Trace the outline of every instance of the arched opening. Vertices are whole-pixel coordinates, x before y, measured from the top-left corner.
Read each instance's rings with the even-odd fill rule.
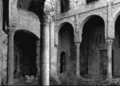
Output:
[[[82,42],[80,48],[81,55],[80,58],[80,73],[82,77],[87,78],[89,78],[100,77],[98,76],[103,77],[103,76],[106,77],[107,75],[107,50],[105,46],[105,33],[104,26],[105,28],[104,22],[102,18],[96,15],[89,17],[88,21],[84,24],[82,36]]]
[[[36,48],[37,44],[36,46],[37,43],[36,43],[38,39],[38,37],[37,37],[32,33],[28,31],[20,30],[18,31],[16,31],[14,37],[14,47],[15,45],[14,50],[14,76],[15,78],[24,77],[27,75],[30,76],[35,76],[36,78],[37,70],[37,65],[36,61],[37,53],[37,46]]]
[[[65,61],[66,63],[65,58],[65,52],[63,52],[65,51],[61,52],[60,57],[60,73],[63,73],[65,70]]]
[[[74,34],[72,25],[68,23],[64,23],[62,27],[61,27],[59,32],[58,35],[59,33],[58,38],[58,72],[61,73],[70,72],[75,73],[75,69],[76,65],[75,66],[76,52],[76,48],[75,50],[76,46],[75,48],[74,38]]]
[[[116,22],[115,23],[115,38],[113,42],[113,46],[112,44],[114,51],[114,57],[115,57],[112,62],[116,63],[114,65],[114,71],[113,74],[114,72],[113,76],[116,78],[120,77],[120,65],[119,67],[120,63],[120,56],[119,58],[120,54],[120,23],[119,25],[120,21],[120,14],[117,18]]]
[[[61,7],[60,5],[61,9],[61,13],[67,12],[68,11],[70,7],[69,6],[69,2],[70,4],[69,0],[60,0],[60,3]]]

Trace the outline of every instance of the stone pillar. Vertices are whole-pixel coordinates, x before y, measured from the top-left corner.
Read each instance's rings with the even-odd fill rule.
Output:
[[[41,34],[40,38],[41,36],[40,44],[41,42],[40,48],[41,46],[40,55],[40,67],[41,65],[40,70],[40,84],[44,86],[45,85],[50,85],[50,36],[49,38],[50,34],[49,36],[50,30],[50,25],[51,17],[52,19],[51,13],[53,9],[51,5],[51,4],[50,0],[46,0],[44,4],[44,10],[41,21]]]
[[[51,16],[50,27],[50,74],[54,76],[55,76],[56,72],[57,72],[56,69],[56,63],[57,59],[55,55],[55,50],[54,41],[55,37],[54,39],[55,35],[54,34],[55,30],[54,32],[55,26],[55,22],[54,18],[55,18],[54,12],[55,11],[51,12]]]
[[[80,43],[78,43],[80,42],[76,43],[76,75],[79,76],[80,76]]]
[[[107,51],[108,59],[107,72],[107,79],[111,80],[112,78],[112,47],[113,39],[106,39],[107,45]]]
[[[40,47],[41,45],[41,50],[39,51],[41,51],[40,55],[41,53],[40,60],[40,84],[44,86],[45,85],[49,85],[49,74],[50,70],[49,65],[50,67],[49,63],[50,65],[49,60],[50,62],[49,49],[49,42],[50,44],[49,39],[49,28],[50,30],[49,25],[49,18],[45,17],[44,18],[43,22],[41,22],[41,42],[39,43],[41,43]]]
[[[14,56],[14,27],[9,27],[8,30],[8,52],[7,56],[8,54],[7,59],[7,85],[13,85],[14,81],[13,79],[14,73],[13,74],[14,68],[14,62],[13,64]]]
[[[8,22],[8,26],[9,26],[7,30],[8,30],[8,46],[7,61],[7,85],[13,85],[14,83],[13,77],[14,75],[14,31],[17,25],[17,1],[19,0],[9,0],[9,1],[8,5],[9,3],[8,12],[9,10],[8,14],[9,12],[8,19],[9,19]]]
[[[80,29],[79,25],[78,20],[79,22],[78,14],[75,15],[75,21],[76,19],[75,24],[75,30],[74,37],[75,35],[74,40],[76,44],[76,75],[79,76],[80,76],[80,48],[81,38],[81,34],[79,32],[79,27]]]

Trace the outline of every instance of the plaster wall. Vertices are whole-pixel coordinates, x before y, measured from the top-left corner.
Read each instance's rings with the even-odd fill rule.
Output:
[[[7,60],[7,34],[3,31],[3,4],[2,0],[0,0],[0,84],[4,77],[5,80],[6,73],[7,63],[6,64]],[[7,27],[4,28],[5,30],[6,28]]]
[[[31,32],[35,34],[36,34],[37,37],[40,38],[40,22],[38,16],[31,12],[19,9],[18,10],[18,19],[17,26],[16,30],[26,30]]]

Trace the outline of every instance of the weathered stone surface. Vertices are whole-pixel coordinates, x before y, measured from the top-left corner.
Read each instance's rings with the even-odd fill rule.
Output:
[[[60,69],[60,55],[61,51],[66,51],[67,55],[66,60],[67,64],[66,65],[66,71],[72,72],[75,73],[76,71],[76,48],[75,43],[74,45],[75,40],[81,40],[82,38],[82,43],[80,47],[81,47],[82,51],[80,49],[80,58],[81,66],[80,70],[85,70],[85,68],[87,68],[84,64],[84,62],[87,58],[85,58],[87,54],[89,50],[89,54],[88,63],[88,74],[92,75],[96,75],[95,76],[100,74],[100,50],[106,50],[107,48],[108,47],[104,44],[100,44],[95,41],[95,40],[99,41],[98,36],[104,34],[105,38],[105,39],[110,38],[114,39],[112,48],[114,51],[114,67],[113,65],[114,71],[113,69],[115,78],[120,76],[120,71],[119,64],[120,66],[119,51],[120,51],[119,46],[119,30],[118,33],[115,29],[115,24],[118,17],[120,13],[120,1],[118,0],[99,0],[95,2],[88,4],[86,4],[86,0],[69,0],[70,2],[69,6],[70,10],[66,12],[61,14],[60,9],[60,0],[52,0],[51,4],[55,6],[55,14],[54,18],[57,18],[52,21],[49,22],[51,22],[49,28],[50,26],[50,36],[49,34],[50,40],[49,44],[50,48],[50,67],[51,75],[55,75],[56,76]],[[18,0],[18,3],[15,5],[13,5],[17,7],[15,9],[10,11],[11,12],[17,11],[17,15],[10,15],[13,20],[17,17],[17,27],[14,31],[23,30],[28,31],[33,33],[34,34],[39,38],[40,38],[40,21],[36,11],[34,7],[34,12],[28,9],[31,4],[31,0]],[[3,19],[2,10],[2,2],[0,2],[0,52],[0,80],[1,82],[1,78],[5,78],[6,74],[6,70],[7,64],[6,66],[7,58],[7,35],[3,30],[2,24]],[[88,51],[87,51],[86,47],[88,39],[86,36],[84,37],[82,36],[84,28],[85,23],[92,17],[95,15],[101,17],[104,21],[105,28],[100,26],[91,31],[89,46],[89,47]],[[59,33],[59,32],[66,22],[71,24],[73,29],[73,34],[72,36],[64,30],[61,34],[62,34],[60,38]],[[76,14],[78,17],[77,22],[75,19]],[[37,0],[36,0],[36,2],[41,2]],[[50,3],[50,0],[46,1]],[[69,29],[68,32],[69,32],[70,28],[65,27]],[[39,63],[38,60],[36,63],[40,64]],[[16,22],[16,21],[11,22],[13,23]],[[93,22],[97,22],[99,21],[95,21]],[[75,28],[78,27],[77,29]]]
[[[70,9],[69,11],[64,13],[60,13],[60,3],[59,1],[55,2],[57,3],[56,8],[57,8],[56,11],[57,15],[56,16],[56,23],[55,34],[58,34],[57,30],[58,31],[62,27],[65,22],[70,22],[73,26],[75,29],[76,26],[75,21],[70,19],[70,18],[75,17],[76,13],[79,17],[78,18],[78,24],[79,30],[74,29],[74,31],[75,33],[79,33],[80,34],[78,38],[84,40],[88,41],[88,39],[84,39],[82,36],[85,23],[93,16],[96,15],[100,16],[104,21],[104,26],[105,24],[104,30],[100,30],[104,28],[99,27],[97,28],[96,28],[98,32],[94,31],[92,31],[91,35],[93,35],[90,40],[91,42],[90,41],[89,53],[90,53],[89,58],[88,67],[89,65],[88,73],[95,75],[99,74],[100,72],[100,54],[99,50],[103,50],[108,48],[107,47],[106,43],[102,44],[103,45],[94,43],[94,38],[95,38],[99,37],[96,35],[104,34],[104,38],[106,39],[109,38],[116,39],[113,42],[112,48],[114,51],[114,56],[113,54],[114,59],[113,63],[115,64],[113,66],[114,76],[119,76],[119,66],[118,68],[119,62],[119,58],[118,60],[119,54],[119,47],[116,45],[120,44],[118,42],[119,36],[118,36],[116,31],[115,28],[116,18],[117,20],[118,16],[120,13],[119,6],[120,8],[119,0],[105,0],[107,1],[101,0],[97,1],[93,3],[88,4],[87,5],[85,0],[70,0]],[[87,50],[86,51],[84,47],[81,52],[81,53],[80,52],[81,58],[86,56]],[[56,35],[55,40],[55,46],[59,39]],[[58,47],[56,48],[61,50],[61,48]],[[82,44],[86,45],[87,41],[86,43],[82,43]],[[78,36],[75,34],[74,34],[74,36]],[[58,58],[60,58],[56,56],[58,55],[55,56]],[[84,64],[83,67],[85,68]],[[84,53],[82,53],[83,52],[84,50]],[[84,46],[80,46],[82,47]],[[68,45],[67,46],[68,48]],[[81,61],[82,63],[82,60]]]

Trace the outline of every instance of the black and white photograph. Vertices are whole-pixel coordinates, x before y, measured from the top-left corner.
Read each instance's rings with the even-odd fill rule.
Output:
[[[0,0],[0,86],[120,86],[120,0]]]

